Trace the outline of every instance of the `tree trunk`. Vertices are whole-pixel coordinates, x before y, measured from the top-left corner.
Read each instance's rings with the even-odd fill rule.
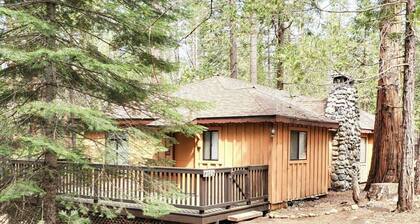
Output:
[[[230,77],[233,78],[237,78],[238,76],[238,69],[237,64],[238,66],[237,59],[237,43],[235,29],[236,26],[234,16],[231,16],[229,20],[229,29],[230,49]],[[236,12],[236,7],[235,0],[229,0],[229,3],[230,9]]]
[[[397,183],[399,179],[399,174],[402,145],[402,138],[401,129],[402,123],[401,102],[399,94],[399,77],[401,74],[400,57],[401,51],[399,41],[394,35],[401,34],[401,27],[399,18],[397,16],[401,9],[401,5],[396,3],[400,0],[384,0],[382,3],[381,14],[382,18],[379,25],[380,31],[379,72],[376,115],[375,122],[374,144],[369,177],[365,189],[368,191],[372,183],[386,183],[388,182]]]
[[[415,8],[415,0],[407,0],[406,5],[405,42],[404,67],[403,101],[403,149],[398,194],[398,198],[397,209],[401,212],[408,211],[413,209],[414,185],[414,115],[415,75],[415,36],[413,16]]]
[[[44,222],[50,224],[57,224],[57,209],[56,205],[57,187],[57,176],[58,174],[57,169],[58,165],[57,160],[57,155],[48,149],[46,149],[44,156],[44,162],[45,164],[44,171],[41,182],[42,187],[45,192],[43,202]],[[44,76],[44,83],[47,84],[42,91],[41,99],[46,102],[51,102],[56,98],[57,92],[56,86],[57,84],[56,69],[52,61],[46,68]],[[52,119],[45,122],[42,126],[42,131],[45,136],[51,140],[55,140],[55,131],[54,126],[56,122]],[[47,4],[47,20],[51,23],[53,23],[55,19],[56,9],[56,4],[51,2]],[[48,48],[53,49],[55,48],[55,37],[48,36],[46,39],[46,44]]]
[[[250,79],[252,84],[257,84],[258,76],[257,72],[258,54],[257,48],[258,42],[258,26],[255,16],[256,18],[255,12],[253,12],[250,18],[251,25],[250,38]]]
[[[278,19],[277,22],[277,33],[276,31],[277,44],[276,48],[277,54],[277,59],[276,78],[276,83],[277,89],[282,90],[284,89],[284,79],[285,81],[284,72],[284,64],[282,59],[278,56],[282,50],[284,46],[285,38],[285,32],[287,28],[284,23],[280,20],[282,19]]]

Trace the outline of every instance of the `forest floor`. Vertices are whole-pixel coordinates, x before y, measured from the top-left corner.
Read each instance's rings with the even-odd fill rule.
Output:
[[[272,212],[264,217],[244,222],[244,224],[252,224],[250,223],[263,224],[279,223],[286,224],[333,223],[348,224],[372,224],[377,223],[384,224],[399,223],[403,224],[414,223],[420,223],[420,196],[417,196],[414,211],[406,213],[401,213],[395,212],[397,200],[397,195],[393,196],[389,200],[369,202],[364,206],[359,207],[354,205],[351,191],[345,192],[331,192],[326,196],[321,197],[316,200],[299,201],[285,209],[280,209]]]

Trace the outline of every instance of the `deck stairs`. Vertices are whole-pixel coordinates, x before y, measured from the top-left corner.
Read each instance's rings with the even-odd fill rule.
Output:
[[[263,216],[263,212],[259,211],[247,211],[249,212],[245,212],[233,215],[228,216],[228,221],[235,222],[239,222],[256,218],[261,217]]]

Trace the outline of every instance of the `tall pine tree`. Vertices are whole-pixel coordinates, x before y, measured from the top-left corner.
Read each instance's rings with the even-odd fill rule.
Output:
[[[174,66],[151,53],[156,49],[164,48],[176,44],[171,37],[171,24],[177,17],[172,1],[160,0],[113,1],[103,0],[52,0],[18,1],[11,0],[1,4],[0,13],[1,20],[0,47],[1,72],[0,79],[0,108],[2,112],[1,151],[2,157],[6,159],[23,157],[42,160],[44,165],[33,174],[40,176],[40,181],[9,181],[2,187],[8,189],[30,182],[31,187],[7,199],[15,199],[22,195],[43,192],[43,211],[45,223],[53,224],[58,222],[56,209],[58,164],[60,158],[80,163],[84,161],[80,151],[69,143],[75,134],[82,137],[84,131],[121,131],[116,125],[103,111],[104,106],[125,108],[143,116],[151,116],[166,120],[171,128],[178,130],[193,130],[183,125],[182,117],[172,108],[180,107],[184,102],[168,97],[168,85],[163,84],[160,74],[170,71]],[[93,108],[92,102],[96,102],[98,106]]]

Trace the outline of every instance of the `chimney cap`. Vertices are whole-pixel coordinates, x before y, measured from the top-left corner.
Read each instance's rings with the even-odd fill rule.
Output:
[[[343,83],[353,84],[354,82],[353,78],[350,77],[350,76],[339,73],[332,75],[333,81],[334,84]]]

